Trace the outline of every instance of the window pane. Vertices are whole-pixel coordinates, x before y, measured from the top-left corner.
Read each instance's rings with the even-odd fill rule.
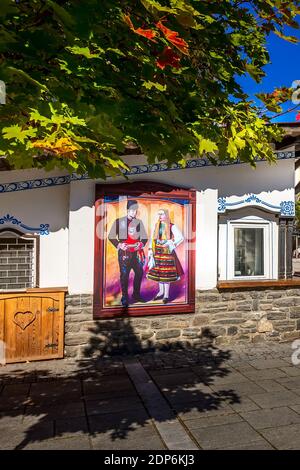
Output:
[[[263,228],[234,228],[234,250],[235,276],[255,276],[264,275],[264,253],[263,232]]]
[[[0,289],[2,290],[17,289],[30,287],[34,287],[34,251],[35,245],[33,239],[19,237],[6,235],[4,236],[0,236]]]

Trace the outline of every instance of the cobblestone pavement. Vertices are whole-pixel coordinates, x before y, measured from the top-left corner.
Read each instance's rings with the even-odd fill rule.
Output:
[[[91,361],[83,360],[78,362],[60,360],[8,365],[0,367],[0,449],[82,449],[129,450],[194,449],[300,449],[300,367],[292,364],[291,356],[293,352],[291,345],[286,343],[251,344],[237,345],[231,348],[218,348],[207,342],[196,350],[150,353],[129,357],[117,357]]]

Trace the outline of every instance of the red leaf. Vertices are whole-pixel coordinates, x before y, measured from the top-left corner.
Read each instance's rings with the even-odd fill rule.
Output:
[[[154,42],[157,42],[153,39],[156,37],[157,33],[156,31],[149,29],[144,29],[140,28],[140,27],[136,29],[133,24],[129,15],[124,15],[124,20],[130,28],[133,31],[137,34],[147,38],[148,39]]]
[[[162,32],[165,36],[168,41],[170,42],[184,54],[188,55],[188,45],[186,41],[178,36],[178,32],[171,30],[163,25],[162,21],[159,21],[156,25]]]
[[[153,42],[157,42],[154,39],[157,33],[154,31],[150,29],[146,29],[138,28],[135,30],[134,31],[135,33],[145,37],[148,39],[152,40]]]
[[[299,121],[300,121],[300,112],[298,112],[298,114],[296,116],[296,120]]]
[[[174,51],[171,47],[165,47],[162,53],[158,59],[156,60],[156,64],[160,69],[164,70],[164,68],[168,65],[172,67],[179,68],[180,68],[180,58]]]

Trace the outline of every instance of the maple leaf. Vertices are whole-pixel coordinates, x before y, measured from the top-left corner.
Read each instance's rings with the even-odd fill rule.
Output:
[[[5,127],[2,129],[2,133],[5,139],[12,140],[14,139],[22,143],[24,143],[26,139],[30,137],[34,137],[36,133],[36,130],[32,128],[23,130],[20,125],[13,125],[9,127]]]
[[[134,28],[134,26],[131,19],[129,15],[124,15],[124,20],[130,28],[133,31],[137,34],[142,36],[145,37],[153,42],[157,42],[153,39],[156,37],[157,33],[156,31],[149,29],[138,28]]]
[[[32,143],[32,147],[39,148],[46,152],[51,153],[55,155],[59,155],[66,156],[70,158],[74,158],[74,152],[80,148],[79,146],[74,143],[68,138],[61,138],[54,142],[50,142],[46,140],[37,140]]]
[[[179,68],[180,66],[180,58],[174,51],[171,47],[165,47],[162,53],[158,59],[156,60],[156,64],[160,69],[164,70],[164,68],[168,65],[172,67]]]
[[[163,25],[162,21],[159,21],[156,25],[158,29],[160,29],[168,41],[170,42],[184,54],[188,55],[188,45],[186,41],[178,36],[178,32],[172,30]]]

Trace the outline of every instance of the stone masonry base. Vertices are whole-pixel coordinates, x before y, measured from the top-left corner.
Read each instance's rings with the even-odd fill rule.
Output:
[[[184,348],[201,346],[207,341],[215,345],[227,345],[237,342],[290,341],[300,337],[300,289],[266,288],[257,288],[253,290],[241,289],[200,291],[196,291],[196,306],[194,314],[161,315],[100,320],[93,320],[93,295],[66,295],[65,324],[65,357],[79,358],[128,353],[135,353],[145,350],[161,350],[180,347]]]

